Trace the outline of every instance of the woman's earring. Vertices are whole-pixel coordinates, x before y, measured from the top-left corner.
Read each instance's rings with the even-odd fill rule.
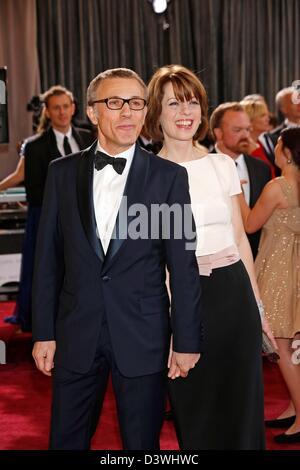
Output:
[[[292,162],[291,158],[290,160],[289,158],[287,161],[288,164],[291,164]]]

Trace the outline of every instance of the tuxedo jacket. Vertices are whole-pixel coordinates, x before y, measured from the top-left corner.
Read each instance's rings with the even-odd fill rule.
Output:
[[[271,131],[264,134],[265,138],[267,142],[271,141],[271,145],[269,149],[273,154],[274,157],[274,149],[277,143],[277,141],[282,131],[283,130],[287,127],[285,123],[284,122]]]
[[[254,206],[267,182],[271,180],[271,171],[268,165],[260,159],[244,154],[245,161],[248,171],[249,176],[250,194],[250,200],[249,205],[251,209]],[[259,243],[260,238],[261,230],[260,230],[252,234],[248,234],[248,238],[251,248],[254,259],[257,255]]]
[[[49,167],[37,243],[33,291],[33,337],[35,341],[56,340],[55,363],[81,373],[88,371],[93,361],[103,321],[107,322],[116,363],[122,374],[129,377],[153,374],[166,368],[170,335],[170,322],[173,333],[174,349],[179,352],[198,352],[202,350],[202,320],[200,279],[194,250],[186,250],[187,236],[176,237],[174,222],[170,228],[170,237],[162,237],[164,220],[159,221],[159,236],[150,238],[112,238],[106,256],[97,235],[93,199],[93,181],[95,142],[90,149],[52,162]],[[128,207],[139,202],[149,209],[152,204],[178,204],[190,211],[190,200],[187,174],[185,168],[154,155],[136,146],[135,152],[124,191]],[[169,270],[172,299],[171,312],[165,281],[166,264]],[[134,216],[128,216],[125,226],[134,221]],[[124,224],[118,214],[116,225]]]
[[[254,206],[262,191],[264,187],[271,178],[271,172],[269,167],[266,163],[259,159],[255,157],[250,156],[244,153],[245,162],[248,170],[249,177],[250,191],[250,209]]]
[[[270,161],[274,166],[276,171],[276,176],[280,176],[281,172],[280,168],[276,166],[275,161],[275,155],[274,150],[281,132],[287,127],[285,123],[283,121],[283,123],[271,131],[264,134],[264,143],[265,143],[264,147],[267,156]]]
[[[24,144],[23,151],[25,159],[25,184],[27,200],[32,206],[41,206],[42,204],[44,189],[49,163],[53,160],[62,156],[58,149],[55,135],[51,126],[49,129],[41,134],[33,136],[26,140]],[[72,134],[78,145],[81,150],[91,145],[94,139],[93,138],[92,133],[85,129],[83,129],[72,127]]]

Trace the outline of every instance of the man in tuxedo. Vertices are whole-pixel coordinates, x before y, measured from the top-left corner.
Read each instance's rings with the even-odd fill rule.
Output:
[[[38,369],[47,375],[53,374],[53,396],[50,449],[88,449],[97,424],[110,371],[117,404],[118,415],[124,449],[134,450],[158,449],[160,430],[163,418],[171,322],[174,354],[168,376],[174,378],[186,375],[199,359],[202,348],[202,315],[200,303],[200,281],[194,250],[187,245],[188,238],[182,226],[185,221],[170,217],[167,232],[164,217],[154,222],[154,236],[149,226],[147,237],[143,231],[153,221],[150,215],[155,203],[169,208],[175,204],[181,209],[186,205],[187,216],[192,222],[187,174],[184,168],[141,149],[136,143],[144,122],[146,111],[146,87],[140,77],[130,69],[112,69],[99,74],[89,85],[87,96],[89,118],[98,128],[98,140],[87,150],[52,162],[49,168],[38,239],[33,294],[33,337],[35,342],[33,353]],[[135,226],[141,225],[142,235],[138,237],[133,229],[139,207],[145,218]],[[171,312],[165,281],[166,265],[169,271],[172,300]]]
[[[277,93],[276,98],[276,105],[278,110],[284,117],[284,122],[270,132],[264,134],[264,146],[268,157],[273,164],[275,159],[274,150],[278,139],[282,130],[288,127],[296,127],[300,126],[300,100],[294,87],[287,87],[282,89]],[[280,170],[278,167],[277,175],[280,175]]]
[[[257,158],[248,155],[247,152],[249,144],[250,132],[250,121],[248,116],[241,105],[237,102],[228,102],[220,105],[214,110],[211,116],[210,123],[211,130],[215,140],[215,151],[219,153],[223,153],[230,156],[235,162],[240,179],[243,183],[243,189],[246,201],[250,207],[253,207],[267,182],[271,179],[271,172],[267,164]],[[260,231],[248,235],[249,242],[251,247],[254,259],[256,257],[258,249],[260,235]]]

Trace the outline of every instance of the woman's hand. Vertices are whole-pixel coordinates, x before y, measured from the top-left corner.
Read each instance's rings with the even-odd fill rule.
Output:
[[[180,368],[177,363],[176,358],[176,353],[175,353],[172,351],[171,351],[169,356],[168,367],[169,367],[168,378],[173,379],[173,380],[179,377],[186,377],[187,375],[187,373],[184,374],[182,373]]]
[[[275,338],[274,337],[269,324],[265,317],[264,319],[263,317],[262,322],[262,328],[264,332],[268,337],[272,343],[272,344],[276,350],[278,350],[278,346]]]
[[[169,353],[168,359],[168,363],[167,365],[169,370],[168,375],[169,378],[174,379],[180,377],[180,369],[177,364],[173,353],[173,334],[171,337]]]

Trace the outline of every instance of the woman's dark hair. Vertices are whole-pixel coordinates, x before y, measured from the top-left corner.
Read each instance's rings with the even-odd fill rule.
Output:
[[[289,149],[292,155],[292,159],[296,166],[300,169],[300,129],[299,127],[297,128],[289,128],[285,129],[281,132],[280,136],[282,140],[283,148],[285,148],[285,147]]]

